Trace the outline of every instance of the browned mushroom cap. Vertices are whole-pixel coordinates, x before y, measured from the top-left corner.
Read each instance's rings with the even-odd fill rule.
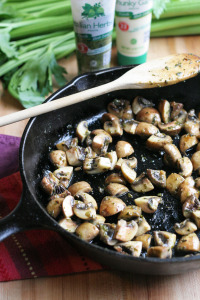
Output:
[[[159,102],[158,109],[161,115],[162,119],[162,120],[165,124],[170,122],[170,105],[169,101],[165,100],[162,100]]]
[[[137,222],[138,226],[138,230],[136,234],[136,236],[139,236],[146,233],[147,232],[151,230],[151,227],[143,216],[141,216],[138,218],[134,220]]]
[[[139,241],[142,242],[142,249],[146,250],[150,247],[152,236],[149,234],[144,234],[139,236],[138,236],[134,238],[135,241]]]
[[[142,212],[140,207],[134,205],[130,205],[128,206],[127,206],[122,210],[118,216],[118,219],[130,220],[136,217],[140,217]]]
[[[140,207],[141,207],[142,211],[146,212],[147,213],[153,213],[157,210],[158,206],[161,201],[161,197],[153,196],[144,196],[142,197],[141,197],[134,199],[136,205]]]
[[[134,169],[131,168],[129,162],[125,162],[127,161],[123,162],[122,161],[121,170],[122,174],[126,180],[130,183],[134,182],[135,179],[137,175]]]
[[[135,257],[139,257],[141,253],[142,247],[142,242],[138,241],[130,241],[123,243],[119,243],[114,246],[114,248],[117,252],[128,255],[131,255]]]
[[[88,129],[88,125],[87,121],[81,121],[78,125],[76,129],[76,134],[81,142],[85,142],[84,141],[86,138],[90,133],[90,131]]]
[[[117,157],[120,158],[126,157],[131,155],[134,151],[134,150],[131,144],[125,141],[118,141],[116,145],[116,149]]]
[[[195,110],[190,110],[187,115],[186,121],[184,125],[184,128],[186,132],[192,135],[198,136],[199,134],[199,120],[196,115],[195,112]]]
[[[117,173],[113,173],[109,175],[105,180],[105,184],[107,185],[111,183],[117,183],[121,184],[126,185],[126,182],[124,178],[121,174]]]
[[[114,239],[114,235],[116,226],[116,224],[104,223],[105,224],[100,224],[99,229],[100,229],[99,234],[100,232],[100,237],[101,241],[102,241],[108,245],[113,246],[118,243],[116,239]]]
[[[144,138],[148,138],[149,136],[157,134],[159,131],[157,127],[151,124],[144,122],[140,122],[136,128],[136,132],[135,133],[141,137]]]
[[[182,153],[184,153],[188,150],[189,150],[198,143],[198,141],[196,137],[197,136],[189,135],[191,134],[186,134],[181,136],[180,141],[179,147]]]
[[[109,195],[118,197],[123,195],[127,193],[130,190],[127,187],[121,184],[117,183],[112,183],[108,184],[105,188],[105,190]]]
[[[157,170],[147,169],[147,175],[152,183],[156,186],[160,188],[165,188],[166,186],[166,172],[162,170]]]
[[[135,134],[136,130],[137,125],[138,127],[139,122],[134,120],[127,120],[123,122],[123,128],[126,132],[131,134]]]
[[[73,216],[74,212],[73,214],[73,210],[72,208],[74,204],[74,197],[70,195],[69,195],[66,197],[65,198],[62,203],[62,207],[63,213],[66,218],[68,218],[72,216]]]
[[[133,115],[132,110],[130,104],[131,103],[127,100],[120,99],[116,99],[109,103],[107,108],[109,113],[113,114],[122,119],[133,119]]]
[[[200,151],[200,142],[199,142],[196,148],[196,151]]]
[[[187,185],[193,187],[195,186],[195,181],[192,176],[187,176],[189,177],[185,178],[184,183],[183,185]]]
[[[103,198],[100,205],[100,215],[106,217],[114,215],[118,213],[124,209],[126,205],[122,200],[116,197],[112,196],[107,196]]]
[[[137,159],[135,157],[131,157],[128,159],[121,159],[123,158],[118,159],[118,160],[115,166],[115,169],[120,170],[121,170],[122,163],[125,162],[126,162],[128,166],[132,169],[136,168],[137,166]]]
[[[106,171],[111,169],[111,162],[109,158],[103,157],[97,157],[93,159],[86,158],[83,163],[83,170],[88,174],[97,174],[102,173]]]
[[[138,227],[137,223],[133,220],[129,222],[126,222],[126,221],[122,219],[118,221],[115,230],[114,238],[122,242],[127,242],[133,239],[137,232],[138,228]]]
[[[196,210],[200,210],[200,202],[197,197],[196,198],[193,194],[192,196],[188,197],[186,201],[183,204],[182,208],[182,212],[185,218],[191,218],[193,212],[198,211]]]
[[[200,174],[200,151],[198,151],[194,153],[191,158],[191,161],[193,165],[194,170],[199,172],[197,173]]]
[[[71,148],[74,147],[78,146],[78,138],[76,137],[72,139],[68,139],[60,142],[61,143],[56,144],[56,148],[59,150],[66,151]]]
[[[120,119],[115,115],[111,113],[105,113],[103,114],[101,119],[104,124],[106,121],[112,121],[117,120],[115,121],[120,121]]]
[[[159,113],[157,109],[151,107],[147,107],[142,109],[141,109],[137,115],[136,118],[137,121],[150,123],[151,124],[156,125],[161,122],[160,114]]]
[[[132,190],[136,191],[134,192],[145,193],[154,189],[154,187],[151,182],[147,177],[145,173],[143,172],[142,174],[135,179],[131,185]]]
[[[59,214],[60,214],[62,209],[62,205],[64,198],[54,198],[56,199],[52,199],[48,204],[46,208],[47,212],[54,218],[57,218]]]
[[[71,179],[71,178],[73,174],[73,167],[69,166],[65,167],[62,167],[54,171],[53,174],[58,178],[60,183],[65,187],[67,188]]]
[[[98,209],[98,206],[96,200],[89,194],[82,191],[80,191],[74,195],[75,199],[81,201],[82,201],[86,204],[92,203],[92,204],[95,209]]]
[[[117,120],[112,120],[104,122],[104,125],[103,126],[105,131],[109,133],[112,136],[121,136],[123,134],[123,130],[121,125],[119,119]]]
[[[79,226],[76,223],[69,218],[64,218],[62,219],[57,223],[62,227],[62,228],[72,233],[73,233],[77,230],[75,229]]]
[[[88,241],[86,242],[91,242],[99,233],[99,229],[93,224],[89,222],[85,222],[83,223],[77,227],[76,231],[76,235],[77,235],[83,240]]]
[[[193,170],[193,166],[190,159],[188,157],[184,157],[180,159],[177,162],[177,166],[180,171],[179,174],[184,177],[187,177],[191,175]]]
[[[85,158],[85,152],[83,147],[75,146],[77,147],[73,147],[67,150],[66,153],[67,158],[69,165],[74,166],[81,166],[83,161]]]
[[[183,105],[182,103],[178,103],[174,101],[170,103],[171,109],[172,107],[171,116],[171,120],[176,121],[181,124],[183,124],[185,121],[187,116],[187,112],[183,109]]]
[[[199,244],[199,239],[195,233],[192,233],[182,237],[181,238],[178,243],[176,247],[176,248],[178,251],[187,252],[198,252],[199,250],[200,242]]]
[[[145,107],[152,107],[155,105],[152,102],[140,96],[138,96],[134,98],[132,105],[132,109],[134,114],[138,114],[140,110],[144,108]]]
[[[84,220],[88,220],[95,219],[96,217],[96,210],[91,202],[87,204],[81,201],[75,200],[75,204],[73,206],[73,210],[75,215],[79,218]]]
[[[157,257],[161,259],[165,259],[173,257],[172,256],[172,252],[171,248],[160,246],[153,246],[155,247],[150,247],[147,251],[147,257]]]
[[[170,166],[176,166],[177,161],[181,158],[182,158],[181,154],[179,150],[176,146],[177,145],[171,144],[167,144],[164,146],[164,150],[166,154],[167,160]]]
[[[155,245],[159,246],[163,246],[167,247],[172,248],[175,246],[176,238],[176,234],[170,233],[166,231],[154,231],[154,239]]]
[[[90,220],[90,222],[99,228],[99,225],[104,224],[106,220],[103,216],[96,214],[96,215],[95,219]]]
[[[198,199],[199,195],[199,191],[193,187],[192,187],[188,185],[183,182],[179,187],[178,191],[178,195],[181,201],[181,203],[184,203],[187,199],[188,197],[193,196],[197,197]]]
[[[92,147],[93,151],[94,151],[98,154],[105,154],[107,151],[109,144],[110,143],[112,142],[112,138],[111,135],[104,130],[102,130],[102,132],[97,133],[94,137],[92,141]],[[98,132],[98,130],[96,130],[91,133]]]
[[[147,140],[146,145],[150,150],[157,151],[163,150],[165,145],[173,142],[171,137],[162,133],[158,133],[154,135],[151,135]]]
[[[69,191],[72,195],[73,196],[79,192],[83,192],[90,193],[92,190],[91,186],[90,185],[90,184],[85,181],[82,181],[75,183],[68,188]]]
[[[185,219],[183,222],[179,223],[175,223],[174,228],[175,232],[179,234],[180,235],[189,235],[187,234],[192,233],[197,230],[197,226],[194,223],[189,220],[191,219]]]
[[[166,134],[171,136],[175,136],[175,135],[179,134],[182,128],[182,124],[181,126],[177,121],[173,121],[171,122],[166,124],[158,123],[158,127],[160,130],[162,132]]]
[[[60,168],[58,167],[63,167],[67,165],[66,154],[64,151],[60,150],[53,150],[55,151],[51,151],[49,155],[50,160],[55,167]]]
[[[179,187],[184,180],[184,178],[180,175],[176,173],[171,173],[168,177],[166,181],[166,187],[169,192],[173,195],[177,195]]]
[[[59,184],[59,180],[50,172],[48,172],[43,178],[41,182],[41,185],[43,189],[47,194],[52,195],[54,191],[56,186]]]

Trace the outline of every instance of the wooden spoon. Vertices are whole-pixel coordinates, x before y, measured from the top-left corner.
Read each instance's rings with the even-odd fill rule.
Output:
[[[117,79],[106,84],[86,90],[46,103],[27,109],[1,117],[0,120],[0,127],[9,124],[28,118],[43,114],[55,110],[104,94],[121,89],[143,89],[167,86],[177,83],[196,76],[200,71],[200,57],[192,54],[176,54],[142,64],[128,71],[123,75]]]

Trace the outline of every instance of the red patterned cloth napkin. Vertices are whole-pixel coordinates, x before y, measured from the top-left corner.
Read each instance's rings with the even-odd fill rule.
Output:
[[[83,256],[64,239],[55,232],[47,230],[32,230],[30,231],[17,233],[4,240],[4,242],[0,243],[0,281],[7,281],[21,279],[34,278],[48,276],[52,276],[103,269],[103,266]],[[20,198],[22,190],[22,183],[20,177],[19,172],[16,172],[18,168],[18,151],[20,139],[15,137],[0,135],[0,218],[6,215],[13,210]]]

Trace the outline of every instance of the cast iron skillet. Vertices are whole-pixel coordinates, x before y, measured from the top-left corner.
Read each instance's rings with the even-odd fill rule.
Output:
[[[44,228],[54,230],[60,234],[81,251],[85,254],[101,263],[116,269],[130,272],[146,274],[177,274],[200,267],[200,256],[180,257],[175,252],[175,258],[162,260],[155,258],[150,258],[142,256],[138,258],[120,254],[111,249],[106,248],[98,240],[91,244],[83,241],[73,234],[67,232],[59,226],[55,220],[49,216],[45,209],[46,202],[45,197],[40,188],[40,181],[43,175],[44,169],[52,168],[48,160],[48,154],[50,150],[54,148],[55,143],[62,137],[74,133],[74,129],[80,120],[88,120],[89,124],[89,128],[96,128],[101,125],[98,119],[105,110],[108,103],[116,97],[120,97],[132,100],[136,95],[140,95],[154,101],[155,105],[162,98],[183,103],[186,110],[193,108],[199,111],[200,79],[200,75],[195,77],[184,82],[168,87],[144,90],[123,90],[111,93],[34,118],[30,119],[23,134],[20,147],[20,171],[23,184],[23,192],[22,197],[18,205],[12,213],[6,217],[0,220],[0,242],[10,235],[20,231],[36,228]],[[132,67],[119,67],[82,75],[76,78],[66,86],[62,88],[48,98],[47,101],[51,101],[55,99],[106,83],[117,78]],[[150,222],[153,217],[153,225],[152,230],[158,229],[165,230],[172,230],[174,223],[182,220],[181,207],[179,201],[170,196],[167,192],[164,192],[164,204],[159,205],[159,208],[153,216],[146,216]],[[123,139],[130,138],[135,148],[135,155],[139,160],[138,175],[142,171],[148,168],[162,168],[162,158],[156,156],[145,148],[140,139],[124,136]],[[106,175],[95,177],[89,176],[83,178],[94,186],[94,196],[100,202],[103,196],[98,193],[97,185],[101,186]],[[125,196],[123,200],[128,203],[129,199]],[[74,180],[80,180],[79,175]]]

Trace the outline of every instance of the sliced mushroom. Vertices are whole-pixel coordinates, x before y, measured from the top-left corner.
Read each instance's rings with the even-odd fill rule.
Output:
[[[197,230],[197,226],[192,222],[188,219],[185,219],[183,222],[179,223],[175,223],[174,228],[175,232],[179,234],[180,235],[189,235],[187,234],[192,233]]]
[[[172,252],[171,248],[160,246],[153,246],[155,247],[150,247],[147,251],[147,257],[156,257],[161,259],[165,259],[173,257],[172,256]]]
[[[134,120],[126,120],[128,121],[124,121],[123,124],[123,128],[126,132],[131,134],[135,134],[137,126],[138,126],[139,122]]]
[[[136,118],[136,120],[142,122],[146,122],[152,124],[156,126],[157,124],[161,122],[160,114],[159,113],[157,109],[151,107],[147,107],[142,109],[141,109],[137,115]]]
[[[64,198],[67,196],[72,194],[67,190],[65,189],[62,193],[56,194],[51,195],[49,199],[50,201],[54,199],[61,198],[65,199]]]
[[[165,145],[167,144],[171,144],[172,142],[172,138],[170,136],[159,132],[159,133],[152,135],[147,139],[146,145],[150,150],[157,151],[163,150]]]
[[[133,220],[129,222],[126,222],[126,221],[122,219],[117,222],[117,225],[115,229],[115,233],[114,238],[118,240],[119,241],[123,242],[127,242],[133,239],[137,232],[138,228],[138,227],[137,223]]]
[[[67,165],[66,154],[64,151],[60,150],[53,150],[55,151],[51,151],[49,155],[50,159],[50,160],[54,166],[58,168],[63,167],[65,167]]]
[[[77,138],[70,139],[70,138],[66,140],[59,142],[61,143],[56,144],[56,148],[59,150],[66,151],[71,148],[74,147],[78,146],[78,138],[76,137]]]
[[[107,153],[106,152],[105,157],[109,159],[111,164],[110,169],[111,170],[113,170],[114,169],[116,164],[117,164],[117,155],[116,151],[112,151]]]
[[[175,246],[176,240],[176,234],[170,233],[166,231],[154,231],[154,241],[156,246],[162,246],[172,248]]]
[[[69,165],[74,166],[81,166],[83,161],[85,158],[85,152],[83,147],[76,146],[71,148],[66,151],[67,160],[69,164]]]
[[[93,133],[90,134],[94,135],[94,138],[92,140],[92,144],[91,144],[93,151],[95,151],[98,155],[101,154],[105,154],[107,151],[109,144],[110,143],[112,142],[112,138],[110,134],[105,131],[105,130],[98,129],[91,132]]]
[[[191,161],[193,165],[194,170],[198,172],[199,176],[200,174],[200,151],[198,151],[194,153],[191,158]]]
[[[57,218],[59,214],[60,214],[62,209],[62,205],[64,198],[54,198],[56,199],[52,199],[48,204],[46,208],[47,212],[54,218]]]
[[[105,180],[105,184],[107,185],[111,183],[117,183],[121,184],[126,185],[126,182],[123,176],[118,173],[112,173],[112,174],[108,176]]]
[[[124,209],[126,205],[122,200],[116,197],[112,196],[107,196],[103,198],[100,205],[100,215],[106,217],[114,215],[118,213]]]
[[[134,238],[135,241],[139,241],[142,242],[142,249],[146,250],[150,247],[152,236],[149,234],[144,234],[139,236],[138,236]]]
[[[139,257],[141,253],[142,247],[142,242],[138,241],[130,241],[123,243],[119,243],[114,246],[114,248],[117,252],[128,255],[131,255],[135,257]]]
[[[103,157],[99,157],[92,159],[86,158],[83,163],[83,170],[88,174],[97,174],[102,173],[106,171],[111,169],[111,162],[109,158]]]
[[[185,122],[187,116],[187,112],[183,109],[183,105],[182,103],[178,103],[174,101],[170,103],[172,109],[171,114],[171,118],[173,122],[174,120],[179,123],[182,124]]]
[[[170,105],[169,101],[166,100],[162,100],[159,102],[158,109],[161,115],[162,121],[166,124],[170,122]]]
[[[186,121],[184,125],[184,128],[186,132],[190,134],[195,136],[199,136],[199,120],[196,115],[195,112],[195,110],[190,110],[187,115]]]
[[[74,195],[75,199],[81,201],[82,201],[86,204],[92,203],[93,207],[96,209],[98,209],[98,206],[96,200],[89,194],[85,192],[81,191],[80,191]]]
[[[132,109],[134,114],[138,114],[140,110],[144,108],[145,107],[152,107],[155,105],[152,102],[140,96],[138,96],[134,98],[132,105]]]
[[[136,236],[140,236],[151,230],[151,227],[143,216],[138,217],[140,218],[135,219],[135,220],[138,225],[138,230],[136,234]]]
[[[180,141],[179,147],[181,152],[184,153],[189,150],[193,147],[198,143],[197,137],[193,135],[187,134],[181,136]]]
[[[78,226],[74,221],[69,218],[64,218],[62,219],[57,223],[62,227],[62,228],[72,233],[73,233],[77,230],[76,229]]]
[[[158,123],[158,127],[160,130],[162,132],[166,134],[171,136],[175,136],[175,135],[179,134],[182,128],[182,124],[181,126],[177,121],[173,121],[171,122],[166,124]]]
[[[41,182],[41,185],[43,189],[47,194],[52,195],[55,190],[55,187],[59,184],[59,180],[50,172],[48,172],[43,178]]]
[[[107,132],[112,136],[121,136],[123,134],[123,130],[121,125],[120,122],[119,118],[114,115],[113,115],[109,113],[105,113],[102,117],[102,122],[103,120],[104,124],[103,126],[105,131]]]
[[[90,185],[90,184],[85,181],[82,181],[75,183],[68,188],[68,190],[72,195],[73,196],[79,192],[81,192],[90,193],[92,190],[91,186]]]
[[[137,166],[137,159],[134,157],[132,157],[128,159],[121,159],[123,158],[118,159],[118,160],[115,166],[115,169],[120,170],[121,170],[122,163],[125,162],[126,162],[128,166],[132,169],[136,168]]]
[[[90,220],[90,222],[99,228],[100,225],[105,223],[106,219],[102,216],[98,214],[97,213],[95,219]]]
[[[177,145],[171,144],[166,144],[164,147],[164,149],[167,161],[169,164],[169,166],[176,166],[178,160],[182,158],[181,154],[179,150],[176,146]]]
[[[91,242],[99,233],[99,229],[93,224],[88,222],[85,222],[81,224],[76,228],[76,235],[77,235],[83,240],[88,241],[86,242]]]
[[[188,197],[193,196],[197,197],[198,199],[199,195],[199,191],[195,189],[195,188],[188,185],[183,182],[180,186],[179,185],[178,195],[181,201],[181,203],[184,203],[187,199]]]
[[[177,195],[178,193],[178,191],[179,187],[184,180],[184,178],[180,175],[176,173],[171,173],[168,177],[166,181],[166,187],[169,192],[173,195]]]
[[[187,252],[197,252],[199,251],[199,247],[200,245],[198,236],[194,233],[192,233],[185,236],[182,236],[178,243],[176,248],[178,251]]]
[[[89,146],[85,148],[85,157],[88,158],[93,158],[97,157],[97,153],[93,151],[91,147]]]
[[[134,150],[131,144],[125,141],[118,141],[116,145],[116,149],[117,157],[119,158],[123,158],[131,155],[134,151]]]
[[[200,202],[193,194],[192,196],[188,197],[186,201],[183,203],[182,210],[183,216],[186,218],[191,218],[193,213],[194,212],[198,210],[200,210]]]
[[[191,175],[193,170],[193,166],[191,160],[187,157],[183,157],[179,159],[178,158],[177,165],[178,169],[180,170],[179,174],[184,177],[187,177]]]
[[[100,239],[105,243],[108,245],[113,246],[118,242],[115,238],[114,240],[114,236],[116,225],[117,224],[103,223],[105,224],[100,224],[99,228],[100,230]]]
[[[146,212],[147,213],[153,213],[157,210],[158,206],[161,201],[161,197],[155,196],[144,196],[142,197],[141,197],[134,199],[136,205],[140,207],[141,207],[142,211]]]
[[[157,170],[147,169],[147,175],[152,183],[154,185],[160,188],[165,188],[166,186],[166,172],[162,170]]]
[[[124,161],[121,166],[121,170],[122,174],[126,180],[130,183],[133,183],[137,175],[135,171],[135,170],[130,167],[129,162]]]
[[[105,188],[105,190],[109,195],[119,197],[123,195],[129,191],[129,189],[125,186],[121,184],[117,183],[112,183],[108,184]]]
[[[131,103],[127,100],[119,99],[114,99],[113,101],[109,103],[107,109],[108,107],[108,112],[115,115],[119,118],[124,119],[133,119],[133,115],[132,110],[130,104]]]
[[[136,132],[135,133],[141,137],[144,138],[148,138],[149,136],[157,134],[159,131],[157,127],[149,123],[144,122],[140,122],[136,128]]]
[[[187,176],[189,177],[185,178],[183,185],[187,185],[193,187],[195,186],[195,182],[192,176]]]
[[[76,199],[74,206],[73,207],[74,214],[79,218],[84,220],[88,220],[95,219],[96,217],[96,210],[91,202],[87,204],[81,201],[77,201]]]
[[[73,167],[69,166],[65,167],[62,167],[54,171],[53,174],[54,174],[56,178],[58,178],[60,183],[67,188],[71,179],[71,178],[73,174]]]
[[[118,219],[123,219],[127,221],[132,219],[136,217],[140,217],[142,212],[140,207],[134,205],[130,205],[128,206],[127,206],[122,210],[118,216]]]
[[[87,121],[81,121],[78,125],[76,129],[76,134],[81,142],[82,144],[86,138],[90,133],[90,131],[88,129],[88,125]]]
[[[143,172],[140,176],[135,179],[131,185],[132,190],[134,190],[136,192],[141,193],[145,193],[150,191],[154,189],[154,187],[151,182],[147,177],[145,173]]]
[[[69,195],[66,197],[65,198],[62,203],[62,207],[63,213],[66,218],[68,218],[72,216],[73,216],[74,212],[73,213],[74,197],[70,195]]]
[[[197,226],[198,230],[200,227],[200,210],[196,210],[192,212],[191,217],[195,222]]]

